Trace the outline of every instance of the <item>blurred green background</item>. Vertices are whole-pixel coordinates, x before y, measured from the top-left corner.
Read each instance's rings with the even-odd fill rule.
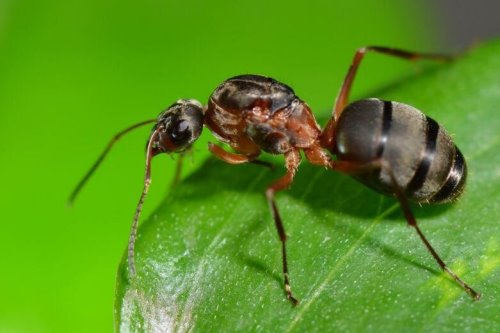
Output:
[[[218,83],[231,76],[244,73],[266,74],[287,83],[325,120],[355,49],[361,46],[375,44],[427,51],[447,50],[440,38],[435,18],[423,2],[409,1],[250,1],[140,1],[12,1],[0,0],[0,203],[1,217],[0,332],[109,332],[113,330],[113,305],[116,271],[127,242],[131,219],[142,187],[145,142],[150,129],[141,129],[123,139],[85,189],[73,209],[65,207],[68,195],[114,133],[136,122],[152,118],[178,98],[189,97],[205,101]],[[373,56],[362,69],[354,97],[413,72],[412,67],[400,61]],[[175,163],[167,155],[154,159],[153,186],[144,213],[146,217],[167,191]],[[206,142],[211,136],[205,132],[183,174],[200,165],[206,155]]]

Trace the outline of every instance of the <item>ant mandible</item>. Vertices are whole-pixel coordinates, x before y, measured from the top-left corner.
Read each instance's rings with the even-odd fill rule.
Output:
[[[218,158],[230,164],[252,163],[268,164],[257,159],[262,150],[272,154],[284,154],[286,174],[267,187],[265,194],[281,241],[284,284],[286,296],[295,306],[299,302],[293,295],[290,285],[286,249],[286,232],[275,201],[275,193],[291,186],[301,159],[301,151],[310,163],[348,174],[380,193],[396,197],[409,225],[415,229],[419,237],[442,269],[448,273],[475,301],[481,296],[458,277],[443,261],[421,231],[409,205],[409,200],[419,203],[445,203],[456,199],[463,191],[467,172],[465,160],[447,132],[435,121],[418,110],[406,104],[372,98],[360,100],[348,105],[350,91],[358,68],[365,54],[369,51],[411,60],[423,59],[446,61],[452,58],[444,55],[418,53],[385,47],[371,46],[358,49],[337,97],[331,118],[323,130],[318,125],[308,105],[298,97],[290,87],[271,78],[255,75],[241,75],[226,80],[214,90],[206,107],[194,99],[181,99],[169,107],[155,119],[136,124],[120,132],[114,136],[96,162],[74,190],[70,198],[70,204],[119,138],[130,131],[146,124],[155,123],[147,144],[144,188],[137,206],[128,243],[128,265],[131,276],[135,274],[134,248],[138,223],[144,201],[151,183],[151,159],[161,153],[185,152],[201,134],[203,125],[207,126],[218,140],[229,145],[236,152],[229,152],[212,143],[207,144],[209,151]],[[332,159],[328,151],[337,158]]]

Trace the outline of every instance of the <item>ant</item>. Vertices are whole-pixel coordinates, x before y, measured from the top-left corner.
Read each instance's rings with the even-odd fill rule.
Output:
[[[301,151],[310,163],[350,175],[371,188],[383,194],[393,196],[398,200],[408,224],[415,229],[419,237],[438,264],[445,271],[476,301],[481,295],[470,287],[447,266],[421,231],[410,208],[409,201],[430,204],[451,202],[460,196],[464,189],[467,172],[465,159],[447,132],[434,120],[413,107],[402,103],[373,98],[360,100],[348,105],[350,91],[360,63],[368,51],[411,60],[423,59],[441,61],[452,60],[449,56],[411,52],[399,49],[375,46],[361,48],[357,50],[337,97],[331,118],[323,130],[318,125],[308,105],[298,97],[290,87],[271,78],[257,75],[240,75],[222,82],[211,95],[206,106],[193,99],[182,99],[171,105],[155,119],[136,124],[116,134],[95,163],[75,189],[70,198],[71,204],[84,185],[100,164],[116,141],[125,134],[144,125],[155,123],[147,143],[144,187],[135,212],[128,244],[128,265],[131,276],[135,274],[134,248],[138,224],[144,201],[151,183],[151,161],[154,156],[163,153],[184,153],[199,137],[205,125],[219,141],[228,145],[236,152],[228,152],[218,145],[209,142],[208,149],[214,156],[229,164],[255,163],[270,166],[265,162],[257,159],[262,151],[273,154],[284,154],[286,173],[267,187],[265,193],[281,243],[284,286],[286,297],[295,305],[300,303],[293,295],[289,279],[286,248],[287,235],[275,199],[275,194],[291,185],[301,160]]]

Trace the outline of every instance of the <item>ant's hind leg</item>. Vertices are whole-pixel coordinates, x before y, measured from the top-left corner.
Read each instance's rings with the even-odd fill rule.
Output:
[[[337,97],[335,103],[331,117],[321,134],[320,139],[323,147],[331,147],[334,140],[334,130],[336,122],[349,101],[350,92],[359,67],[365,55],[369,52],[377,53],[413,61],[425,59],[423,60],[439,61],[441,62],[453,60],[453,56],[440,54],[424,53],[416,52],[393,48],[377,46],[367,46],[358,49],[355,53],[351,64],[345,77]]]
[[[334,170],[351,175],[359,174],[383,167],[388,172],[391,182],[391,186],[403,212],[409,226],[413,227],[416,231],[419,237],[443,271],[447,272],[464,290],[467,294],[475,300],[479,300],[481,295],[473,289],[467,284],[447,266],[421,231],[412,212],[406,195],[404,191],[398,183],[389,164],[379,160],[375,160],[375,161],[363,164],[357,164],[349,162],[337,161],[333,161],[330,167]]]
[[[285,291],[287,298],[291,301],[293,305],[297,305],[300,302],[293,296],[290,284],[287,260],[286,245],[285,245],[287,238],[285,230],[275,200],[275,193],[289,187],[293,181],[297,169],[300,162],[300,154],[298,150],[293,150],[285,154],[285,160],[287,173],[268,187],[265,193],[270,209],[271,210],[282,246],[282,259]]]
[[[385,168],[388,170],[393,186],[394,192],[400,204],[402,210],[409,225],[415,229],[419,237],[433,257],[439,265],[443,271],[447,272],[464,290],[473,300],[479,300],[481,295],[473,289],[467,284],[456,274],[449,268],[441,258],[433,247],[424,235],[420,229],[414,216],[411,210],[407,197],[404,192],[398,184],[389,165]]]
[[[449,61],[453,59],[453,56],[438,54],[422,53],[387,47],[375,46],[367,46],[358,49],[355,54],[351,65],[345,78],[335,104],[334,111],[335,120],[338,118],[348,102],[351,88],[359,66],[366,53],[371,52],[387,55],[412,61],[424,59],[435,61]]]

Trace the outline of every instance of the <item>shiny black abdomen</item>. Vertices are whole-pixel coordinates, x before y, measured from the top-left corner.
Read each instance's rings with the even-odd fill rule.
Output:
[[[465,185],[467,170],[463,156],[452,140],[448,133],[435,121],[418,110],[408,105],[396,102],[383,101],[378,99],[365,99],[351,104],[344,109],[337,123],[336,130],[335,152],[340,160],[353,161],[362,164],[377,160],[383,161],[382,168],[354,176],[360,181],[378,191],[387,194],[394,194],[389,168],[401,189],[405,191],[409,198],[417,202],[426,203],[439,203],[451,201],[461,194]]]

